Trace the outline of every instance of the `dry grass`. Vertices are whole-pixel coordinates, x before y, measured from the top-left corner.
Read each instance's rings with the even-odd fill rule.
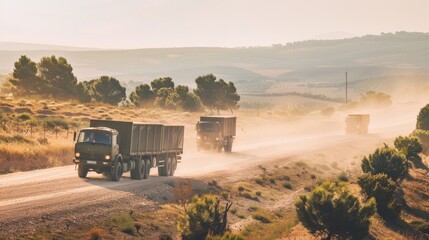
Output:
[[[43,145],[36,143],[19,143],[15,142],[7,143],[0,143],[0,174],[2,174],[19,171],[25,171],[65,165],[70,164],[73,156],[73,150],[72,143],[63,141],[59,141],[54,144]]]

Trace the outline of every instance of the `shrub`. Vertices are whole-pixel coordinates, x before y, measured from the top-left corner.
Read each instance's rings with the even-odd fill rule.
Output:
[[[377,213],[384,218],[396,218],[400,215],[401,209],[400,204],[396,201],[395,196],[397,189],[396,185],[387,175],[383,174],[378,174],[374,175],[368,174],[362,174],[358,179],[358,185],[362,188],[362,193],[367,199],[371,198],[375,198],[377,205]]]
[[[416,129],[421,130],[429,130],[429,104],[428,104],[422,108],[419,113],[417,117]]]
[[[263,223],[271,223],[270,217],[266,214],[262,212],[257,212],[253,214],[252,215],[253,219],[257,220]]]
[[[298,218],[302,223],[304,227],[308,229],[311,234],[324,237],[329,240],[334,237],[340,239],[352,238],[361,239],[368,235],[368,231],[370,223],[370,217],[375,213],[375,201],[371,200],[362,206],[357,198],[347,191],[344,184],[336,182],[327,181],[313,190],[309,196],[301,196],[295,204]]]
[[[254,198],[250,193],[246,192],[239,195],[243,196],[245,198],[255,201],[259,201],[258,197],[255,196]]]
[[[67,121],[68,120],[62,119],[64,118],[54,117],[49,117],[42,120],[48,130],[49,129],[61,128],[66,130],[69,129],[69,125]]]
[[[120,229],[123,232],[129,234],[133,234],[135,230],[135,226],[133,222],[133,220],[129,214],[125,214],[119,214],[112,217],[112,219],[113,223],[117,225]]]
[[[412,136],[414,136],[418,138],[422,144],[423,148],[423,150],[422,152],[427,155],[428,153],[429,155],[429,130],[420,130],[418,129],[413,131]]]
[[[260,185],[263,185],[263,180],[261,179],[256,179],[255,182]]]
[[[23,113],[21,114],[16,118],[20,121],[26,121],[31,119],[31,116],[29,114]]]
[[[102,229],[95,227],[96,228],[92,228],[88,233],[89,238],[93,240],[100,240],[102,239],[101,235],[102,231]]]
[[[408,163],[404,155],[395,149],[386,147],[384,148],[378,148],[374,153],[369,155],[368,157],[364,157],[361,165],[363,172],[368,173],[374,174],[385,173],[389,177],[395,181],[404,178],[408,172]]]
[[[292,184],[289,182],[285,182],[283,185],[283,187],[288,189],[292,189]]]
[[[248,210],[252,212],[253,212],[259,209],[257,206],[249,206]]]
[[[245,190],[245,188],[241,186],[239,186],[238,189],[239,192],[241,192]]]
[[[0,135],[0,143],[17,143],[34,144],[34,142],[32,140],[28,139],[21,135],[15,135],[11,136],[7,135]]]
[[[342,172],[337,176],[338,180],[344,182],[348,182],[349,180],[349,178],[346,172],[342,171],[344,172]]]
[[[183,239],[205,239],[209,233],[219,236],[223,235],[226,230],[227,224],[227,214],[232,204],[228,202],[226,203],[225,207],[220,206],[220,200],[218,197],[211,195],[206,195],[202,197],[194,197],[190,203],[181,214],[179,217],[177,227]]]
[[[407,160],[408,160],[413,163],[415,167],[423,167],[424,165],[420,156],[419,155],[423,150],[423,146],[420,142],[418,138],[414,136],[406,137],[405,137],[400,136],[395,139],[394,144],[397,149],[406,156]]]

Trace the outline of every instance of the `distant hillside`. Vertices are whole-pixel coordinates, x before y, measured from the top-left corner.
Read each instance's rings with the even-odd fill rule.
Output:
[[[230,48],[176,48],[154,49],[82,51],[62,50],[38,50],[0,51],[0,72],[7,73],[12,70],[14,61],[18,59],[20,55],[25,54],[37,61],[43,56],[54,55],[66,57],[73,67],[75,73],[79,80],[88,80],[103,75],[116,76],[120,81],[149,82],[156,77],[171,76],[178,84],[193,84],[196,77],[203,74],[212,73],[226,80],[235,82],[240,92],[256,93],[265,92],[282,92],[281,88],[286,86],[290,83],[331,83],[338,87],[342,87],[340,83],[344,82],[346,70],[349,74],[349,81],[376,79],[382,76],[404,76],[429,75],[429,63],[426,59],[429,54],[429,35],[425,33],[415,33],[399,32],[393,34],[371,35],[339,40],[312,40],[268,47]],[[313,88],[300,90],[316,93],[321,89]],[[294,91],[293,89],[285,89],[284,93]]]

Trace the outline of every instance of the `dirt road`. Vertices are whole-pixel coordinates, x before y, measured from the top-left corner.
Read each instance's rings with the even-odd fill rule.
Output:
[[[25,237],[43,231],[65,232],[69,229],[77,230],[92,223],[96,219],[102,218],[116,211],[130,210],[136,207],[149,210],[171,198],[171,189],[175,181],[182,178],[194,178],[196,187],[212,175],[239,178],[249,177],[247,169],[260,165],[272,164],[276,160],[283,159],[283,163],[298,159],[301,155],[310,153],[319,158],[321,162],[334,160],[345,163],[352,158],[359,158],[371,152],[383,142],[391,140],[396,135],[410,133],[414,126],[415,114],[388,122],[387,126],[379,123],[376,113],[368,136],[344,136],[343,119],[341,115],[329,120],[314,120],[301,121],[292,125],[287,123],[265,124],[251,130],[249,122],[242,122],[232,154],[200,152],[196,151],[193,142],[186,144],[182,162],[178,167],[175,177],[157,177],[156,169],[152,169],[151,177],[147,180],[131,180],[128,173],[118,182],[111,182],[94,173],[89,173],[87,179],[79,179],[74,166],[69,166],[11,174],[0,176],[0,238]],[[195,136],[186,136],[190,139]]]

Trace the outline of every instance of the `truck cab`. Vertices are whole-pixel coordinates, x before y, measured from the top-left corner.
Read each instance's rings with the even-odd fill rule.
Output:
[[[82,128],[75,138],[75,157],[73,161],[75,164],[79,164],[78,175],[84,178],[90,170],[100,173],[110,173],[112,167],[115,167],[116,159],[119,155],[119,133],[114,129],[103,127],[92,127],[88,128]]]
[[[217,122],[200,121],[196,124],[197,134],[197,146],[199,149],[204,148],[208,148],[212,147],[219,151],[222,149],[223,143],[223,139],[220,124]]]

